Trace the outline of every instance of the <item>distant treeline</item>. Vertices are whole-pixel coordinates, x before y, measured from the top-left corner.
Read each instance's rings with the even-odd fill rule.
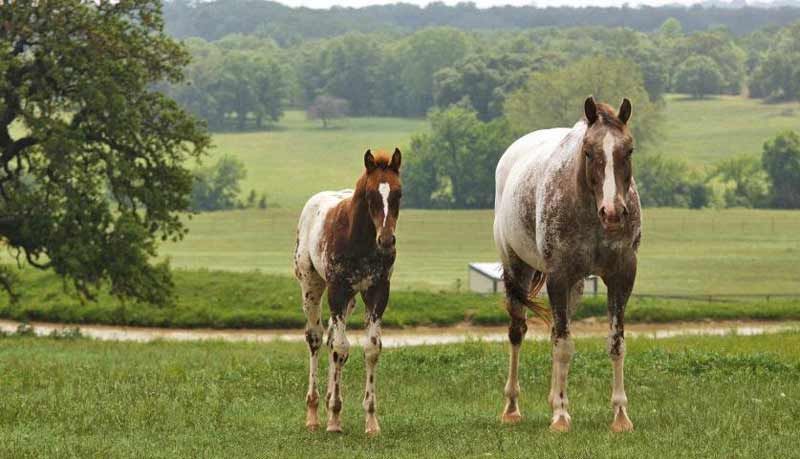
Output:
[[[507,96],[522,87],[533,74],[559,69],[582,58],[599,56],[630,61],[640,72],[650,101],[658,102],[664,92],[680,92],[699,98],[712,94],[739,94],[747,87],[751,96],[777,100],[800,99],[800,22],[783,28],[760,30],[739,38],[722,28],[686,33],[681,22],[669,17],[655,32],[645,33],[625,28],[586,27],[578,28],[542,28],[519,31],[470,32],[448,27],[427,28],[405,35],[351,33],[334,37],[282,46],[271,39],[252,35],[229,35],[215,42],[193,37],[184,41],[195,58],[186,72],[186,83],[167,89],[173,97],[197,115],[207,120],[212,129],[244,129],[279,120],[286,106],[308,109],[311,114],[324,115],[327,107],[356,116],[423,116],[433,107],[443,108],[466,99],[485,122],[501,115]]]
[[[765,27],[785,25],[800,19],[800,8],[789,7],[771,8],[733,8],[665,6],[659,7],[563,7],[507,6],[479,9],[472,3],[465,2],[451,7],[439,2],[422,7],[408,4],[381,5],[355,9],[336,7],[326,10],[303,8],[292,8],[278,3],[260,0],[220,0],[209,2],[186,0],[166,1],[164,9],[168,32],[180,38],[201,37],[207,40],[216,40],[230,34],[252,34],[271,38],[283,45],[295,43],[309,39],[331,37],[354,31],[369,33],[376,32],[391,34],[406,33],[428,27],[447,26],[468,30],[508,30],[538,27],[565,27],[588,26],[623,27],[647,32],[656,30],[667,18],[677,18],[689,32],[724,26],[734,35],[744,35]]]

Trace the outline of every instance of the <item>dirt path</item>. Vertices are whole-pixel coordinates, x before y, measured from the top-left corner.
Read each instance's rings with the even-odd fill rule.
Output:
[[[300,342],[304,340],[303,330],[256,330],[177,329],[91,325],[82,325],[32,322],[35,334],[45,336],[57,330],[72,329],[78,326],[82,335],[101,340],[147,342],[156,340],[181,341],[221,340],[227,341],[268,342],[282,341],[289,342]],[[729,334],[752,335],[775,333],[792,330],[800,332],[800,322],[723,321],[717,322],[683,322],[660,324],[630,324],[626,326],[626,336],[631,337],[643,337],[657,339],[686,335],[700,335],[717,336]],[[463,325],[451,327],[422,327],[406,329],[387,329],[383,331],[382,341],[384,346],[391,347],[459,343],[472,340],[492,342],[506,342],[507,332],[505,327],[479,327]],[[590,319],[573,323],[573,332],[575,337],[605,337],[607,333],[607,323]],[[546,340],[550,336],[544,325],[531,323],[527,336],[528,340]],[[15,332],[20,322],[0,319],[0,331]],[[363,345],[365,338],[362,329],[348,332],[351,343]]]

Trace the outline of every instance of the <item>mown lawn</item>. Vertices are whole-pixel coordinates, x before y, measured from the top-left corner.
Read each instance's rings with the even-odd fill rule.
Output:
[[[103,293],[96,302],[82,302],[54,275],[26,271],[20,286],[21,300],[15,304],[0,296],[0,318],[29,321],[170,327],[175,328],[302,328],[305,324],[299,288],[293,278],[268,274],[213,271],[179,271],[175,271],[176,299],[174,306],[159,307],[131,302],[122,302]],[[383,322],[386,327],[445,326],[466,323],[477,325],[507,325],[509,320],[500,295],[482,295],[465,292],[399,289],[392,294]],[[714,301],[635,297],[630,300],[626,314],[627,322],[658,322],[714,320],[800,320],[800,298]],[[605,321],[606,313],[605,296],[586,296],[574,318],[598,317]],[[359,306],[348,322],[350,327],[362,328],[364,324],[364,307],[359,298]],[[328,316],[328,306],[323,302],[324,317]]]
[[[559,435],[548,433],[549,411],[546,400],[550,376],[547,343],[525,343],[521,370],[523,423],[511,427],[498,424],[507,359],[504,345],[476,343],[450,346],[388,349],[382,354],[377,383],[382,435],[371,439],[363,434],[363,413],[360,403],[363,380],[363,353],[355,347],[344,373],[344,434],[309,433],[303,428],[307,357],[302,344],[165,343],[142,344],[27,338],[0,338],[0,457],[15,457],[462,457],[796,457],[800,442],[797,432],[800,409],[800,333],[753,337],[680,338],[658,341],[629,339],[626,378],[631,417],[637,430],[629,435],[610,434],[610,366],[602,340],[578,340],[570,378],[570,393],[573,433]]]

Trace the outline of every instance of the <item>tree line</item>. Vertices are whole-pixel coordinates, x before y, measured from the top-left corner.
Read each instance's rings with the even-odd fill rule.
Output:
[[[800,8],[787,6],[778,8],[759,8],[755,7],[725,8],[696,6],[627,7],[567,7],[505,6],[481,9],[471,2],[462,2],[451,7],[437,1],[423,7],[408,4],[378,5],[358,9],[335,7],[324,10],[304,8],[292,8],[279,3],[261,0],[221,0],[206,2],[187,0],[174,0],[165,2],[164,11],[168,32],[179,38],[198,37],[214,41],[231,34],[259,35],[285,45],[312,39],[328,38],[354,31],[366,33],[383,32],[393,34],[406,33],[430,27],[447,26],[467,30],[515,30],[539,27],[582,27],[586,26],[625,27],[644,32],[655,31],[667,18],[676,18],[691,32],[719,26],[727,28],[735,35],[740,36],[770,26],[783,26],[800,19]]]
[[[446,27],[427,28],[409,34],[355,33],[283,46],[271,39],[250,35],[230,35],[212,43],[196,37],[184,41],[193,58],[182,84],[165,87],[165,92],[217,130],[241,130],[260,128],[277,121],[287,107],[303,108],[325,122],[329,113],[362,116],[425,116],[432,107],[442,108],[466,99],[484,122],[501,116],[508,95],[526,84],[531,75],[557,69],[587,57],[600,56],[634,62],[650,101],[657,103],[664,92],[676,92],[699,98],[717,94],[739,94],[747,87],[751,96],[777,100],[800,99],[800,22],[780,29],[764,29],[740,38],[723,28],[686,33],[681,22],[671,17],[649,34],[626,28],[544,28],[521,31],[472,32]]]

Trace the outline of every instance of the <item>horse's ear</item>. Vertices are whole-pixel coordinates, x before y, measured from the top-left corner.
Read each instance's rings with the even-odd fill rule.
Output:
[[[627,121],[630,119],[632,107],[631,108],[631,103],[628,98],[624,98],[619,110],[618,115],[619,120],[624,124],[627,124]]]
[[[377,166],[375,162],[375,159],[373,155],[369,149],[365,152],[364,157],[364,163],[366,168],[368,172],[372,172]]]
[[[590,126],[596,122],[598,116],[597,113],[597,107],[595,102],[593,96],[589,96],[585,101],[584,108],[585,116]]]
[[[401,164],[401,152],[399,148],[395,148],[394,153],[393,153],[389,167],[395,171],[395,172],[399,172],[399,171]]]

